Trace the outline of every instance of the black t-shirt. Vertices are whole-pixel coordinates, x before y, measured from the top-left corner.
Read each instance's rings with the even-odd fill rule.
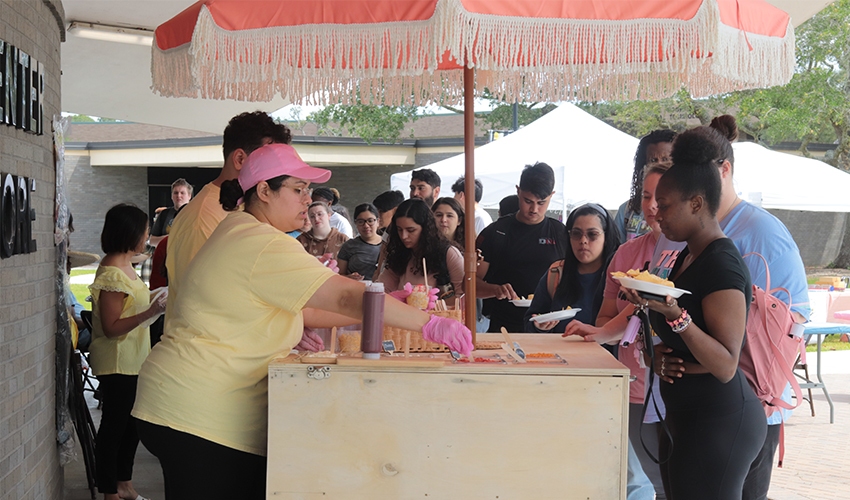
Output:
[[[150,236],[164,236],[168,234],[174,218],[179,211],[173,207],[169,207],[158,214],[150,231]]]
[[[560,222],[547,216],[537,225],[527,225],[517,220],[515,216],[501,218],[488,226],[480,233],[477,244],[485,261],[489,263],[489,268],[484,280],[492,284],[511,284],[515,292],[520,296],[527,296],[533,294],[540,279],[547,271],[552,263],[563,258],[568,247],[566,227]],[[506,300],[494,300],[490,314],[491,322],[490,331],[498,332],[503,325],[510,332],[522,332],[524,328],[523,318],[525,313],[525,308],[517,307]]]
[[[687,290],[692,294],[684,294],[676,300],[680,306],[688,311],[694,323],[704,331],[708,332],[700,302],[708,295],[719,290],[735,289],[740,290],[745,294],[746,306],[748,312],[752,296],[751,280],[749,271],[734,243],[729,238],[722,238],[711,242],[699,256],[674,281],[676,288]],[[670,354],[691,362],[697,362],[680,335],[674,333],[662,314],[652,311],[650,317],[652,327],[664,343],[675,351]],[[676,276],[689,251],[687,247],[678,257],[670,276]]]

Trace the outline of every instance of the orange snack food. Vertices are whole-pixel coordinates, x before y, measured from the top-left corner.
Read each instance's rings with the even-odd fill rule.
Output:
[[[617,278],[626,277],[648,282],[670,287],[674,287],[674,283],[672,281],[664,279],[648,272],[649,271],[639,271],[635,269],[631,269],[624,273],[619,271],[611,273],[612,277]]]
[[[530,354],[526,354],[526,358],[555,358],[556,356],[555,354],[549,353],[528,353]]]
[[[407,304],[422,310],[427,310],[429,303],[429,296],[427,288],[423,285],[415,285],[412,292],[405,300]]]

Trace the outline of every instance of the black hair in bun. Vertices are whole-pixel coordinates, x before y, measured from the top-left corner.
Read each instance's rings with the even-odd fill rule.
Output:
[[[220,198],[219,200],[224,210],[229,212],[234,210],[238,207],[237,202],[244,194],[240,184],[237,179],[229,180],[223,182],[220,189]]]

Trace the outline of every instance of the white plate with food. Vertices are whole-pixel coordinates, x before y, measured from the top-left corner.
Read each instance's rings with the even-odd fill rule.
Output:
[[[558,321],[566,319],[570,319],[574,317],[577,313],[581,311],[581,308],[575,308],[571,309],[566,309],[564,310],[551,312],[535,316],[532,319],[537,322],[540,323],[551,321]]]
[[[662,301],[668,295],[677,298],[685,294],[690,294],[690,291],[637,279],[626,277],[615,277],[623,286],[642,292],[656,296],[660,296]]]
[[[528,307],[531,305],[532,301],[531,299],[513,299],[515,300],[510,300],[510,301],[514,306],[521,307]]]

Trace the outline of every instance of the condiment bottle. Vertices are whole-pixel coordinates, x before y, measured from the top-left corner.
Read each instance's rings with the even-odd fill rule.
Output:
[[[361,349],[364,359],[379,359],[382,346],[383,334],[385,296],[383,283],[371,283],[366,286],[363,298],[363,318],[361,334]]]

